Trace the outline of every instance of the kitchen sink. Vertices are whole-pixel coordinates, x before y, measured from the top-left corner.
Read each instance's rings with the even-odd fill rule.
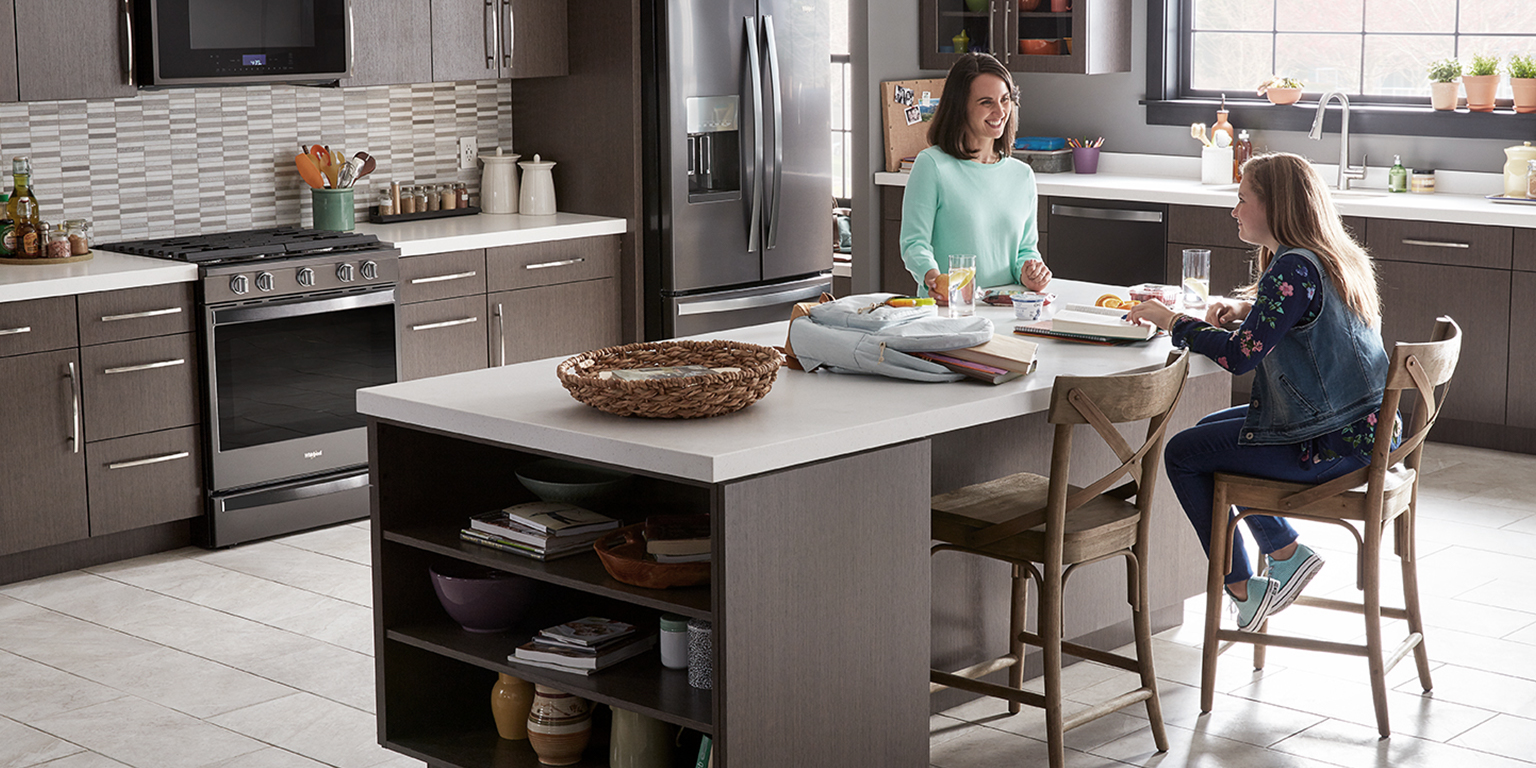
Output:
[[[1341,190],[1330,188],[1329,191],[1332,197],[1337,198],[1367,198],[1382,197],[1390,194],[1387,190],[1381,189],[1355,189]]]

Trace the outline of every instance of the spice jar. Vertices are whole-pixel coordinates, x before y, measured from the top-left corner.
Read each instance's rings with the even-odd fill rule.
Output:
[[[1409,193],[1427,194],[1436,192],[1436,177],[1434,169],[1414,169],[1410,177]]]
[[[441,209],[440,185],[433,184],[426,187],[427,206],[427,210],[432,211],[437,211]]]
[[[91,237],[91,224],[88,220],[80,219],[71,219],[63,222],[64,232],[70,246],[70,254],[74,256],[86,255],[90,253]]]
[[[1529,199],[1536,199],[1536,159],[1528,161],[1526,181],[1526,197]]]
[[[443,184],[438,188],[438,192],[440,200],[440,208],[443,210],[452,210],[456,208],[456,196],[452,184]]]
[[[399,213],[406,214],[416,213],[414,189],[411,185],[406,185],[401,187],[400,208]]]
[[[71,249],[69,236],[62,225],[52,230],[49,234],[45,246],[44,257],[54,259],[62,259],[71,257]]]
[[[415,207],[414,211],[420,213],[429,211],[426,185],[417,185],[413,187],[413,196]]]
[[[377,210],[379,216],[388,216],[393,215],[393,195],[390,187],[382,187],[379,192],[379,200]]]
[[[467,186],[464,182],[459,182],[456,186],[455,190],[456,198],[456,206],[459,208],[465,208],[469,207],[469,194]]]

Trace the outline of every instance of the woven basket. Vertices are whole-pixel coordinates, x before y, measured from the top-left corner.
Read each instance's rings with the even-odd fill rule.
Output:
[[[565,360],[557,368],[557,377],[575,399],[615,415],[657,418],[695,418],[715,416],[737,411],[763,397],[771,387],[782,357],[775,348],[725,340],[644,342],[590,351]],[[680,378],[633,381],[599,378],[598,373],[611,370],[683,365],[701,365],[715,368],[734,367],[741,370]]]

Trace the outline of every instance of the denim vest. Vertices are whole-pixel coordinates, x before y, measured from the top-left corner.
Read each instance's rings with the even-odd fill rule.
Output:
[[[1380,408],[1389,363],[1379,333],[1353,312],[1338,294],[1316,256],[1304,248],[1282,250],[1305,256],[1318,274],[1323,296],[1320,314],[1307,324],[1294,326],[1259,364],[1255,372],[1251,400],[1239,443],[1251,445],[1294,444],[1336,431]]]

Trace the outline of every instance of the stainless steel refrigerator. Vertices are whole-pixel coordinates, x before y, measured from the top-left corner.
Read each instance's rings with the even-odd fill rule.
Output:
[[[791,305],[831,290],[830,94],[829,12],[825,0],[646,0],[643,49],[646,313],[647,338],[672,338],[788,318]]]

